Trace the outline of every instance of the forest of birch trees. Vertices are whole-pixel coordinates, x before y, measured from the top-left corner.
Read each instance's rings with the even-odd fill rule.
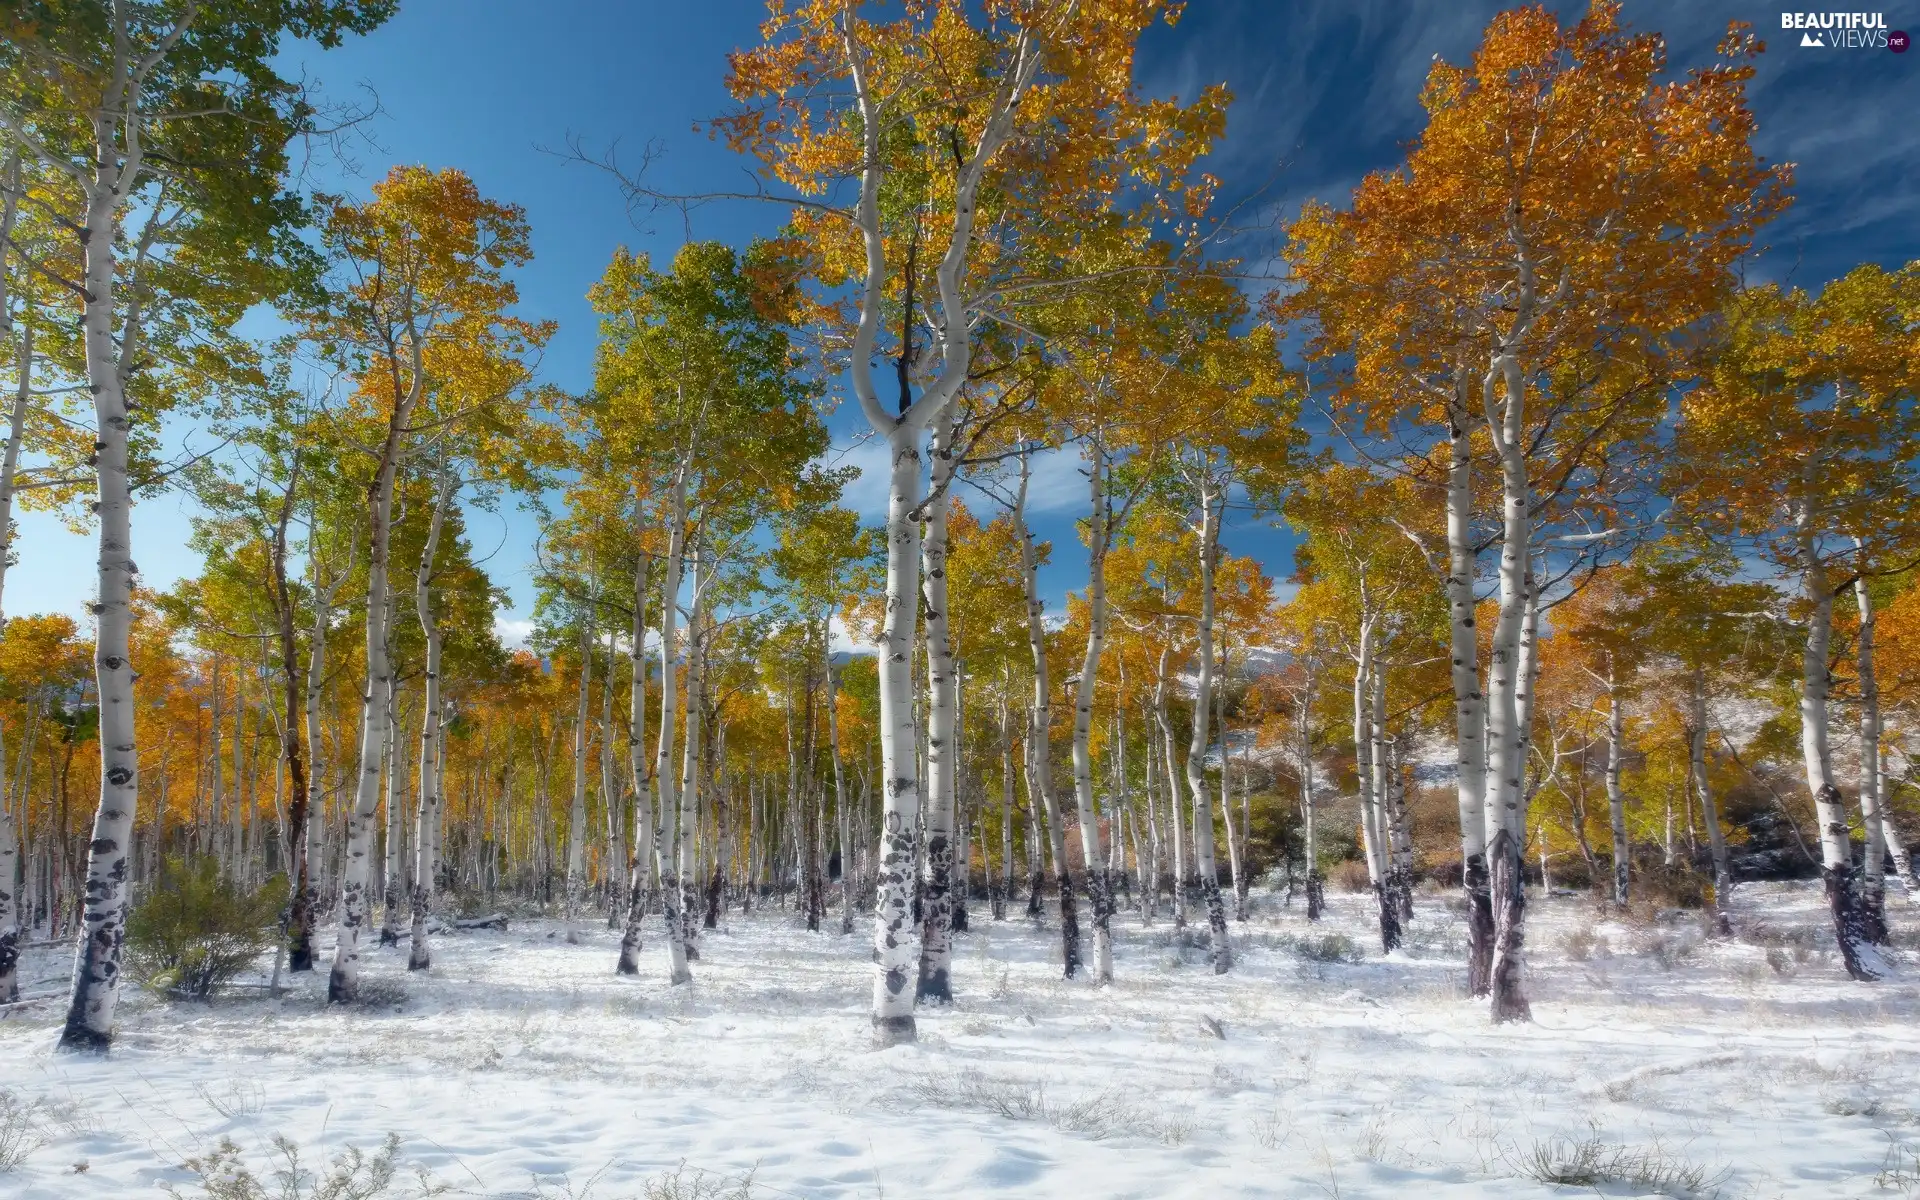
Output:
[[[1529,1021],[1528,903],[1554,889],[1590,889],[1602,906],[1691,905],[1731,937],[1746,879],[1818,877],[1845,974],[1869,987],[1920,889],[1911,851],[1920,823],[1920,263],[1865,263],[1830,281],[1765,282],[1747,268],[1794,197],[1793,166],[1760,158],[1746,89],[1763,44],[1736,22],[1710,59],[1682,62],[1608,0],[1568,17],[1519,6],[1491,21],[1469,60],[1432,62],[1419,96],[1425,123],[1397,166],[1268,220],[1208,169],[1233,110],[1225,87],[1155,97],[1133,79],[1138,40],[1181,12],[1165,0],[788,0],[716,71],[734,102],[705,126],[746,168],[698,195],[669,192],[641,157],[571,141],[577,180],[690,229],[671,256],[619,249],[589,296],[599,322],[590,389],[570,393],[542,375],[555,327],[516,288],[533,248],[526,212],[450,163],[403,165],[332,194],[304,172],[371,117],[285,68],[284,46],[331,47],[381,26],[395,0],[12,0],[0,5],[0,325],[9,438],[0,465],[0,580],[81,571],[13,544],[15,510],[53,511],[97,545],[97,586],[86,612],[7,613],[0,637],[0,1008],[16,1000],[20,948],[56,941],[75,950],[61,1046],[102,1052],[113,1042],[130,914],[196,871],[278,900],[273,972],[325,972],[327,1003],[352,1004],[378,962],[430,971],[442,937],[525,913],[620,935],[605,971],[695,980],[728,913],[779,910],[819,939],[871,938],[873,1039],[914,1041],[916,1015],[982,985],[954,942],[972,924],[1041,920],[1068,979],[1113,983],[1116,945],[1145,924],[1189,930],[1216,974],[1236,970],[1234,932],[1261,893],[1318,916],[1331,889],[1367,895],[1386,952],[1421,905],[1467,913],[1461,996],[1497,1022]],[[136,508],[165,492],[191,498],[198,574],[150,587]],[[532,632],[508,639],[502,561],[474,529],[504,510],[534,514]],[[779,213],[777,234],[733,245],[699,236],[718,205]],[[856,509],[844,437],[881,452],[883,511]],[[1066,478],[1079,496],[1073,522],[1040,533],[1032,498]],[[1290,562],[1235,549],[1255,528],[1291,538]]]

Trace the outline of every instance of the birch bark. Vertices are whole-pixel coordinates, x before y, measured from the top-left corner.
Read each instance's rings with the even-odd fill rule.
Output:
[[[19,865],[19,845],[9,794],[5,739],[0,737],[0,1005],[18,1000],[19,908],[15,894]],[[0,462],[0,598],[4,597],[4,582],[12,551],[12,507],[15,479],[27,412],[32,393],[33,353],[33,322],[30,294],[24,301],[27,318],[21,325],[15,358],[17,382],[4,457]],[[17,148],[9,155],[4,207],[0,212],[0,346],[15,348],[13,302],[8,293],[7,268],[3,257],[16,221],[20,155]],[[0,604],[0,633],[4,633],[4,607]],[[22,754],[18,769],[25,770],[29,760]]]
[[[645,761],[645,655],[646,613],[651,557],[643,551],[639,555],[634,578],[629,658],[632,679],[627,740],[627,762],[633,796],[631,822],[634,852],[628,889],[626,918],[616,969],[617,974],[636,975],[648,894],[646,865],[651,859],[654,842],[652,787]]]
[[[854,869],[852,859],[851,823],[839,745],[837,718],[836,683],[830,640],[830,633],[833,614],[830,608],[823,622],[822,650],[825,687],[825,703],[830,757],[833,770],[837,839],[841,858],[841,934],[851,934],[853,930]]]
[[[1513,331],[1496,339],[1495,355],[1483,385],[1483,407],[1500,465],[1503,513],[1498,620],[1492,644],[1487,728],[1489,789],[1486,807],[1495,931],[1495,952],[1491,984],[1493,1021],[1530,1020],[1530,1007],[1524,994],[1524,933],[1525,899],[1521,862],[1524,834],[1523,780],[1526,767],[1526,734],[1522,704],[1527,667],[1522,647],[1533,586],[1530,539],[1532,520],[1525,442],[1525,382],[1517,353],[1535,313],[1537,302],[1531,261],[1523,249],[1519,255],[1519,293]],[[1504,406],[1496,406],[1495,393],[1504,387]]]
[[[588,821],[586,799],[591,670],[594,648],[593,608],[597,603],[597,584],[587,612],[583,614],[579,643],[580,661],[573,743],[573,769],[565,866],[563,922],[567,944],[579,944],[577,923],[585,872],[585,840]]]
[[[702,774],[700,770],[704,731],[704,690],[706,682],[706,633],[703,598],[713,568],[710,556],[696,546],[692,566],[693,584],[687,624],[687,675],[684,700],[685,722],[679,783],[680,835],[679,877],[681,889],[680,914],[687,959],[696,962],[700,956],[699,896]]]
[[[1865,571],[1865,552],[1859,538],[1854,541],[1862,556],[1861,569],[1853,584],[1859,619],[1855,645],[1857,685],[1860,695],[1860,750],[1859,793],[1865,844],[1859,886],[1859,900],[1868,937],[1874,944],[1886,944],[1888,937],[1885,913],[1884,857],[1885,847],[1882,769],[1880,745],[1882,731],[1875,661],[1876,617]]]
[[[1088,633],[1076,690],[1072,752],[1077,816],[1079,823],[1083,861],[1094,929],[1094,983],[1104,985],[1112,982],[1111,881],[1100,845],[1099,819],[1095,807],[1091,742],[1091,729],[1096,688],[1107,631],[1106,562],[1112,515],[1107,490],[1107,460],[1101,438],[1097,434],[1088,441],[1090,505],[1087,537],[1089,550]]]
[[[435,560],[448,506],[452,502],[456,479],[449,463],[443,460],[426,541],[415,575],[415,608],[425,641],[425,675],[419,755],[419,796],[414,844],[416,858],[411,903],[411,928],[408,970],[427,970],[432,963],[427,924],[433,899],[438,860],[438,834],[444,801],[441,765],[442,717],[441,692],[442,634],[433,609],[432,588]]]
[[[920,902],[921,942],[916,1000],[939,1005],[951,1004],[952,937],[955,914],[953,883],[955,857],[954,834],[958,736],[956,666],[950,642],[947,577],[949,500],[954,466],[951,420],[943,416],[936,426],[932,441],[932,487],[921,543],[928,695],[927,740],[927,798],[923,813],[923,866]]]
[[[1065,978],[1075,978],[1083,964],[1076,896],[1069,871],[1065,834],[1053,785],[1050,739],[1051,717],[1051,685],[1045,645],[1044,608],[1037,581],[1037,556],[1025,512],[1030,480],[1030,463],[1026,453],[1021,453],[1018,491],[1011,515],[1020,540],[1022,574],[1026,599],[1028,644],[1033,667],[1033,694],[1030,741],[1032,763],[1032,784],[1045,817],[1051,866],[1058,894]]]
[[[670,982],[677,985],[691,981],[684,926],[681,915],[682,893],[680,870],[683,830],[679,809],[680,794],[672,763],[678,716],[678,672],[684,660],[677,647],[678,598],[681,587],[687,508],[687,478],[684,466],[675,472],[670,499],[668,547],[664,570],[660,623],[661,665],[660,728],[654,772],[659,795],[660,823],[654,839],[661,886],[664,923],[669,944]]]
[[[95,409],[96,514],[98,529],[95,659],[99,707],[100,799],[89,843],[84,898],[83,935],[76,951],[70,1004],[60,1041],[62,1049],[105,1051],[110,1044],[121,976],[130,856],[138,789],[132,665],[130,661],[131,596],[136,570],[131,551],[127,378],[133,369],[138,328],[137,303],[127,315],[122,336],[116,340],[116,242],[121,231],[120,205],[142,166],[135,116],[125,122],[129,145],[124,155],[116,141],[114,116],[103,107],[93,116],[94,171],[82,184],[86,198],[82,232],[84,292],[81,320],[87,381]],[[124,96],[130,107],[138,103],[144,73],[122,52],[116,53],[109,95]],[[185,19],[148,65],[148,70],[185,28]]]
[[[1172,911],[1175,930],[1184,930],[1187,922],[1186,902],[1189,879],[1187,872],[1188,856],[1185,850],[1185,823],[1180,816],[1182,804],[1178,774],[1173,765],[1176,760],[1175,737],[1167,705],[1168,671],[1170,647],[1163,645],[1158,661],[1153,699],[1155,720],[1161,737],[1160,775],[1167,791],[1171,851]]]
[[[604,871],[603,901],[607,911],[607,925],[610,930],[621,928],[621,917],[631,857],[626,841],[628,828],[621,812],[622,788],[617,769],[613,733],[614,724],[613,707],[617,666],[617,641],[614,625],[607,626],[600,716],[598,724],[600,739],[601,788],[607,834],[607,847]]]
[[[1209,924],[1211,957],[1215,974],[1226,973],[1232,967],[1232,954],[1215,862],[1212,799],[1204,779],[1204,757],[1210,741],[1210,722],[1213,681],[1213,629],[1215,614],[1215,571],[1218,554],[1219,528],[1225,497],[1209,478],[1201,481],[1198,490],[1199,507],[1200,609],[1196,655],[1198,674],[1193,714],[1193,730],[1184,767],[1194,812],[1194,858]]]
[[[1708,772],[1707,757],[1707,727],[1708,719],[1705,671],[1697,667],[1690,675],[1689,704],[1689,770],[1692,786],[1700,804],[1703,822],[1706,827],[1714,880],[1715,929],[1719,936],[1730,936],[1732,932],[1730,913],[1733,885],[1727,846]]]
[[[1810,511],[1796,513],[1804,598],[1807,610],[1800,699],[1803,761],[1819,824],[1825,889],[1842,958],[1851,978],[1862,981],[1877,981],[1888,973],[1885,963],[1871,939],[1871,929],[1861,903],[1859,869],[1854,865],[1844,800],[1833,772],[1828,709],[1831,685],[1829,670],[1833,592],[1829,584],[1827,562],[1817,543]]]
[[[1214,687],[1213,719],[1218,732],[1221,755],[1218,801],[1229,858],[1229,888],[1235,899],[1235,920],[1245,920],[1244,905],[1241,895],[1243,880],[1240,837],[1235,822],[1230,781],[1229,739],[1225,711],[1226,678],[1228,669],[1228,654],[1223,636],[1218,657],[1219,680]]]
[[[883,141],[887,118],[853,20],[845,23],[845,51],[862,141],[862,168],[855,220],[864,244],[865,264],[857,326],[849,358],[855,395],[873,431],[886,439],[891,463],[886,531],[887,549],[886,601],[879,677],[882,795],[882,844],[876,872],[875,963],[872,1015],[876,1041],[884,1045],[915,1039],[909,979],[918,961],[917,929],[910,919],[915,831],[920,807],[910,675],[919,593],[920,438],[945,410],[968,376],[973,336],[965,292],[965,271],[973,241],[977,195],[989,165],[1012,134],[1013,119],[1040,65],[1040,50],[1027,30],[1018,34],[1013,61],[990,99],[979,140],[955,173],[949,241],[935,271],[939,312],[930,321],[940,361],[938,373],[915,400],[903,389],[899,412],[889,414],[881,404],[872,371],[889,275],[879,193],[887,172]],[[912,347],[902,346],[902,364],[909,363]]]
[[[1301,804],[1303,817],[1303,850],[1307,868],[1306,884],[1307,916],[1308,921],[1318,921],[1324,913],[1324,878],[1319,869],[1317,845],[1317,804],[1314,792],[1311,717],[1315,688],[1315,675],[1309,670],[1296,703],[1296,722],[1299,738]]]
[[[1468,905],[1468,991],[1478,997],[1491,990],[1494,926],[1487,857],[1486,712],[1479,671],[1474,585],[1477,568],[1471,521],[1472,489],[1472,456],[1467,398],[1470,381],[1464,370],[1458,374],[1449,414],[1449,466],[1445,501],[1448,565],[1445,586],[1449,610],[1451,676],[1455,710],[1456,788],[1462,847],[1463,883]]]
[[[1629,900],[1630,845],[1626,822],[1624,795],[1621,783],[1624,749],[1624,711],[1619,693],[1619,682],[1614,667],[1609,663],[1605,684],[1608,704],[1608,753],[1605,775],[1612,837],[1613,899],[1616,906],[1625,907]],[[1671,823],[1669,814],[1669,841]]]
[[[290,469],[271,545],[275,615],[283,693],[283,714],[278,726],[282,741],[281,756],[289,780],[290,794],[286,816],[286,845],[290,891],[284,932],[290,970],[311,970],[311,911],[309,849],[314,793],[301,745],[303,684],[300,676],[295,626],[295,601],[287,577],[288,531],[300,476],[300,466],[297,459]]]
[[[409,378],[391,413],[368,498],[370,528],[366,630],[367,681],[362,699],[360,754],[354,806],[350,814],[343,863],[336,946],[328,987],[328,1003],[352,1003],[358,998],[360,939],[369,915],[368,893],[373,827],[379,803],[383,752],[391,739],[390,717],[393,683],[388,653],[390,533],[395,477],[409,420],[426,386],[422,338],[416,329],[408,336]]]

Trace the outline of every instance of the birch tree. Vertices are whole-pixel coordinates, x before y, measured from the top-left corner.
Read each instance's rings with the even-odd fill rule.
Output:
[[[1827,899],[1846,969],[1855,980],[1884,978],[1886,965],[1873,942],[1873,917],[1863,869],[1853,861],[1849,818],[1833,760],[1831,732],[1834,603],[1860,577],[1915,558],[1920,540],[1911,516],[1920,497],[1920,425],[1915,425],[1916,378],[1908,345],[1920,313],[1920,265],[1894,272],[1866,265],[1827,285],[1818,296],[1768,285],[1743,292],[1728,305],[1719,351],[1702,386],[1688,395],[1681,432],[1677,488],[1684,510],[1728,538],[1763,555],[1797,582],[1801,642],[1798,706],[1803,767],[1817,818]],[[1742,486],[1720,467],[1709,466],[1708,456],[1750,464]],[[1878,822],[1877,789],[1863,797],[1863,823]],[[1883,843],[1869,832],[1870,848]]]
[[[1730,28],[1717,63],[1663,86],[1664,40],[1625,29],[1616,3],[1598,3],[1572,27],[1539,8],[1496,16],[1470,65],[1434,64],[1423,97],[1429,122],[1401,172],[1371,176],[1356,190],[1351,214],[1311,207],[1295,227],[1290,260],[1304,284],[1286,309],[1315,321],[1315,349],[1360,428],[1417,459],[1412,474],[1444,494],[1447,511],[1446,589],[1453,612],[1458,781],[1464,864],[1471,909],[1469,989],[1492,991],[1495,1020],[1523,1019],[1524,902],[1518,856],[1524,840],[1528,635],[1548,582],[1534,573],[1552,523],[1587,537],[1610,527],[1607,498],[1619,485],[1619,448],[1634,446],[1662,412],[1679,332],[1711,312],[1732,286],[1731,266],[1751,243],[1754,229],[1782,207],[1787,171],[1756,159],[1744,91],[1757,43],[1741,24]],[[1473,628],[1478,551],[1498,543],[1498,613],[1483,692]],[[1475,530],[1474,462],[1485,462],[1501,489],[1497,517]],[[1490,882],[1482,908],[1482,860]]]
[[[810,463],[825,449],[826,436],[782,321],[793,310],[793,283],[774,248],[761,244],[742,254],[714,242],[691,242],[678,251],[669,271],[656,270],[648,257],[620,250],[590,296],[603,321],[595,371],[601,433],[614,440],[625,470],[654,473],[659,495],[652,516],[666,530],[657,632],[661,643],[660,727],[653,771],[660,815],[655,850],[664,897],[673,983],[688,981],[685,895],[697,884],[685,874],[691,864],[698,732],[689,708],[678,781],[671,758],[698,675],[689,671],[683,701],[680,665],[702,631],[702,613],[724,557],[743,547],[758,520],[822,497],[831,485]],[[683,646],[680,620],[683,604],[689,619]]]
[[[358,994],[359,940],[367,920],[373,823],[380,800],[381,754],[389,738],[393,694],[388,605],[395,477],[423,431],[471,416],[471,405],[498,395],[474,396],[455,385],[464,370],[493,376],[499,363],[518,359],[546,340],[551,329],[508,315],[519,296],[504,272],[529,258],[525,218],[518,208],[489,201],[459,172],[396,167],[365,202],[333,201],[322,234],[334,282],[322,304],[300,314],[306,336],[347,371],[352,384],[341,419],[367,438],[361,445],[372,465],[365,498],[368,529],[365,684],[362,695],[358,770],[347,836],[335,956],[329,981],[329,1002],[350,1004]],[[434,404],[443,396],[450,402],[444,411]]]
[[[997,6],[985,22],[958,5],[941,3],[894,17],[863,6],[816,0],[779,13],[766,27],[766,45],[733,56],[729,86],[743,107],[717,123],[730,144],[755,156],[798,196],[770,198],[794,207],[794,231],[825,288],[847,287],[854,311],[844,344],[856,401],[875,437],[886,441],[889,461],[887,604],[881,655],[883,841],[875,935],[874,1028],[881,1042],[911,1040],[916,932],[909,918],[920,782],[913,748],[910,671],[921,566],[919,522],[926,494],[926,442],[972,373],[976,341],[991,321],[1013,325],[1024,302],[1052,283],[1048,250],[1029,258],[1018,237],[1045,222],[1003,219],[1106,188],[1135,145],[1179,108],[1135,103],[1130,91],[1133,48],[1143,30],[1174,12],[1161,4],[1043,3]],[[894,361],[897,395],[883,401],[875,368],[882,355]],[[1116,110],[1133,124],[1113,137]],[[843,181],[855,191],[850,204],[837,203]]]
[[[297,209],[279,196],[288,139],[314,126],[312,105],[274,70],[280,39],[303,36],[326,46],[380,24],[392,7],[380,1],[313,7],[276,1],[197,4],[194,0],[124,0],[110,5],[75,1],[50,12],[14,8],[3,18],[9,62],[0,84],[0,131],[79,192],[81,215],[68,229],[78,246],[79,277],[55,277],[74,302],[84,373],[94,405],[96,508],[99,545],[96,654],[102,707],[101,796],[89,852],[86,935],[78,948],[64,1048],[105,1050],[112,1038],[138,785],[130,637],[132,587],[130,439],[137,396],[151,414],[165,407],[170,389],[153,390],[168,340],[149,338],[153,319],[208,329],[229,328],[249,302],[276,295],[285,285],[268,265]]]

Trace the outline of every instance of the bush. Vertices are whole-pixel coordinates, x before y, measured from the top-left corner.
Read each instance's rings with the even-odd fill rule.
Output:
[[[1559,1136],[1504,1150],[1503,1156],[1519,1174],[1550,1185],[1597,1189],[1610,1184],[1626,1184],[1634,1190],[1670,1196],[1691,1196],[1716,1190],[1731,1175],[1728,1169],[1715,1170],[1688,1161],[1657,1143],[1649,1147],[1634,1147],[1606,1141],[1596,1134],[1585,1137]]]
[[[1561,947],[1570,961],[1585,962],[1592,958],[1606,959],[1611,956],[1610,944],[1604,935],[1596,935],[1588,928],[1580,928],[1565,934],[1561,939]]]
[[[1554,861],[1551,865],[1549,873],[1552,886],[1556,889],[1583,891],[1592,889],[1595,883],[1593,871],[1584,859],[1576,857]]]
[[[1347,893],[1363,893],[1371,891],[1372,885],[1367,867],[1364,862],[1349,860],[1335,864],[1330,874],[1330,879],[1334,886]]]
[[[1677,864],[1671,867],[1660,865],[1640,870],[1630,889],[1658,908],[1697,910],[1707,907],[1711,886],[1709,877],[1687,865]]]
[[[0,1089],[0,1173],[9,1172],[21,1165],[45,1140],[40,1120],[42,1105],[37,1102],[30,1102],[8,1090]]]
[[[131,912],[127,924],[127,968],[134,978],[148,987],[173,998],[203,1000],[247,970],[259,956],[274,948],[279,936],[279,919],[289,897],[286,879],[278,874],[251,892],[221,875],[210,857],[190,866],[177,858],[168,860],[159,880],[142,903]]]
[[[413,1185],[397,1184],[400,1138],[390,1133],[379,1150],[370,1155],[352,1147],[335,1156],[324,1172],[303,1166],[299,1146],[280,1134],[272,1139],[274,1150],[264,1179],[256,1175],[235,1143],[224,1136],[211,1152],[186,1160],[181,1166],[196,1175],[206,1200],[386,1200],[403,1196],[428,1197],[443,1195],[452,1190],[416,1166]],[[163,1185],[174,1200],[187,1200],[171,1183]]]
[[[1330,933],[1318,938],[1308,937],[1300,938],[1294,945],[1295,954],[1304,960],[1322,963],[1356,963],[1362,961],[1364,956],[1358,946],[1346,934]]]

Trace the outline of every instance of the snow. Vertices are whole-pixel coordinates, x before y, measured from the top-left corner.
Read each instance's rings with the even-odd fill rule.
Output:
[[[1594,1195],[1527,1177],[1535,1151],[1566,1158],[1578,1145],[1671,1170],[1694,1166],[1708,1195],[1920,1196],[1919,1000],[1910,909],[1891,899],[1907,976],[1871,986],[1844,980],[1813,888],[1754,883],[1737,892],[1735,914],[1749,936],[1731,945],[1704,942],[1696,914],[1638,929],[1601,918],[1585,896],[1534,902],[1533,1025],[1490,1028],[1483,1005],[1460,998],[1462,928],[1445,895],[1422,893],[1408,948],[1383,959],[1368,936],[1368,899],[1336,894],[1320,928],[1260,892],[1253,922],[1236,927],[1237,969],[1215,978],[1200,947],[1128,916],[1116,933],[1116,985],[1104,990],[1057,979],[1055,931],[984,919],[957,939],[955,1008],[921,1016],[919,1044],[875,1052],[868,1043],[866,938],[806,933],[787,912],[757,912],[709,935],[691,987],[666,986],[664,944],[652,926],[638,979],[614,976],[617,935],[597,928],[569,947],[544,920],[438,939],[433,971],[409,977],[400,951],[369,951],[364,986],[383,1000],[343,1011],[322,1006],[324,975],[297,979],[292,994],[173,1006],[139,995],[123,1005],[117,1049],[104,1061],[54,1054],[57,1001],[0,1019],[0,1085],[38,1109],[44,1143],[0,1183],[9,1199],[159,1195],[162,1182],[201,1194],[180,1162],[230,1136],[263,1174],[272,1135],[291,1137],[310,1164],[399,1133],[403,1156],[465,1194],[635,1197],[648,1179],[677,1168],[754,1178],[759,1196],[1426,1197]],[[67,951],[34,948],[22,963],[29,994],[57,993]],[[1340,933],[1360,946],[1359,962],[1315,960],[1298,946]],[[1603,1195],[1685,1194],[1646,1183],[1609,1186]]]

